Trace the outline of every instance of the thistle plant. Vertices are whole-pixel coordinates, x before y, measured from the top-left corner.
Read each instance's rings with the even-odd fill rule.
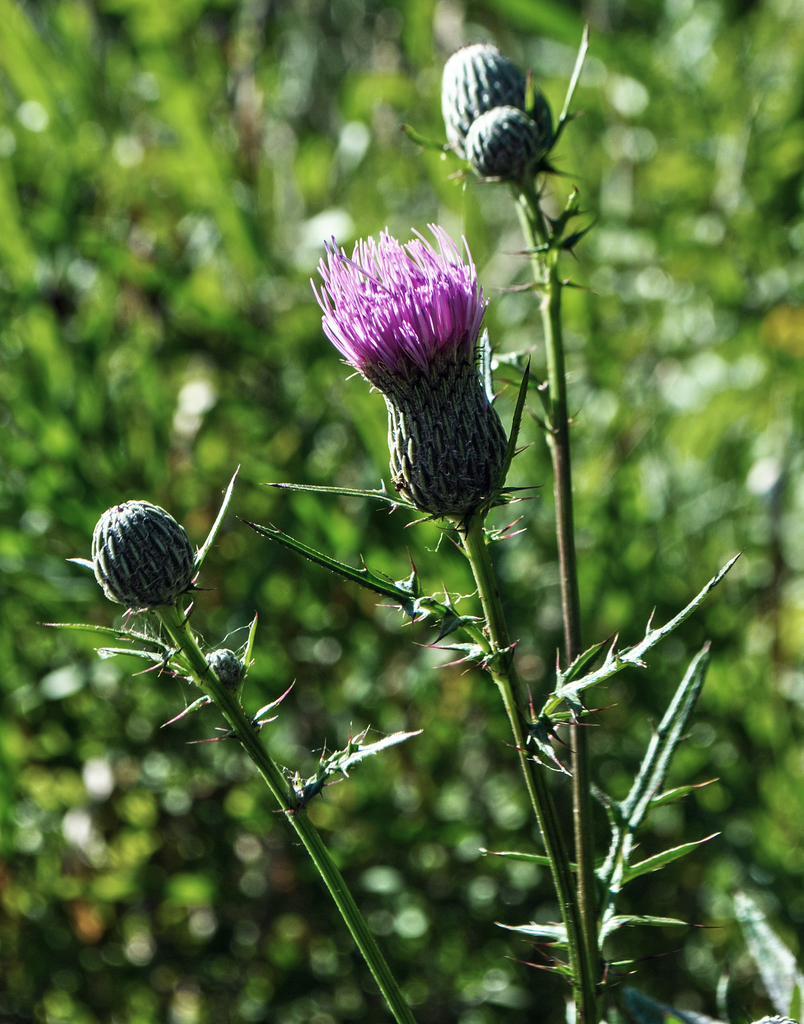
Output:
[[[301,813],[309,800],[320,792],[331,775],[347,776],[347,770],[362,760],[416,734],[398,732],[373,743],[366,742],[368,729],[348,743],[346,748],[323,757],[316,775],[303,784],[298,775],[285,772],[270,758],[258,734],[278,716],[265,717],[282,703],[289,690],[251,715],[245,712],[241,699],[257,626],[256,615],[249,629],[249,638],[241,657],[226,647],[204,652],[205,642],[190,626],[192,603],[186,606],[184,596],[214,542],[230,503],[237,473],[231,481],[218,516],[204,544],[195,553],[185,530],[163,509],[143,501],[132,501],[110,508],[100,517],[94,533],[91,560],[77,558],[70,560],[92,569],[110,601],[130,605],[125,622],[119,629],[87,625],[80,627],[127,643],[125,647],[100,648],[100,655],[129,654],[154,662],[160,670],[192,682],[203,694],[165,725],[169,725],[191,712],[214,705],[227,723],[211,741],[236,740],[250,758],[306,850],[330,892],[395,1019],[402,1024],[412,1024],[414,1018],[336,864],[308,817]],[[158,620],[154,626],[131,625],[134,611],[149,613]]]
[[[522,380],[507,444],[491,404],[493,389],[488,373],[487,338],[476,348],[483,308],[472,263],[464,266],[442,231],[431,226],[440,248],[439,256],[420,237],[402,246],[390,237],[358,243],[351,258],[331,244],[319,270],[324,285],[315,291],[323,311],[323,330],[345,358],[384,395],[388,407],[392,478],[397,494],[306,488],[367,495],[425,512],[456,533],[473,572],[482,613],[479,620],[424,593],[415,569],[409,580],[392,581],[367,568],[354,569],[273,528],[251,525],[264,535],[387,597],[391,596],[413,618],[440,619],[439,640],[463,630],[467,640],[449,645],[487,671],[499,691],[509,719],[513,743],[546,853],[532,858],[549,865],[563,921],[553,925],[526,924],[513,929],[551,944],[553,968],[570,982],[576,1021],[596,1024],[603,1011],[606,984],[605,941],[615,930],[631,925],[667,925],[671,919],[617,913],[617,899],[626,882],[680,857],[705,840],[697,840],[635,864],[634,836],[652,807],[685,794],[663,790],[673,754],[683,736],[704,679],[709,657],[708,645],[693,660],[646,754],[628,797],[619,804],[601,796],[610,818],[610,852],[598,869],[590,803],[592,787],[582,719],[587,715],[583,692],[629,664],[644,668],[643,655],[691,614],[732,565],[726,565],[676,617],[660,628],[648,623],[644,642],[626,650],[611,644],[599,669],[591,671],[604,645],[583,649],[575,551],[568,407],[562,331],[560,258],[581,240],[589,228],[571,229],[580,215],[578,191],[572,190],[562,215],[549,217],[542,206],[543,184],[537,179],[550,173],[549,154],[571,118],[570,107],[588,45],[585,34],[562,112],[553,131],[552,116],[534,82],[491,46],[468,47],[451,57],[444,70],[442,101],[448,144],[430,143],[408,127],[407,134],[418,143],[454,152],[484,182],[508,183],[521,222],[543,325],[548,373],[545,383],[531,381],[526,360],[508,359],[522,368]],[[490,510],[513,499],[505,479],[515,453],[524,405],[533,388],[545,411],[539,422],[552,455],[566,656],[558,668],[554,691],[526,719],[519,710],[525,698],[513,655],[513,645],[488,546],[499,534],[485,526]],[[548,767],[571,777],[574,865],[548,782]],[[552,744],[561,725],[570,729],[571,766],[565,767]]]
[[[508,432],[496,410],[488,333],[481,333],[487,302],[465,239],[462,251],[440,226],[429,225],[433,243],[417,232],[405,243],[386,233],[358,242],[350,256],[333,240],[326,245],[314,291],[322,312],[322,329],[345,361],[382,395],[387,408],[392,489],[366,491],[292,483],[273,486],[335,494],[360,495],[436,522],[461,547],[473,574],[477,594],[458,601],[429,591],[415,568],[400,581],[365,565],[357,569],[272,526],[248,523],[257,533],[397,605],[409,619],[437,626],[438,640],[486,673],[500,695],[510,725],[510,744],[498,756],[516,758],[545,852],[490,851],[548,866],[562,920],[506,926],[513,932],[550,946],[550,968],[567,979],[576,1022],[596,1024],[608,1010],[608,939],[620,928],[684,923],[675,919],[621,911],[620,895],[631,880],[670,864],[712,837],[698,838],[639,860],[635,836],[652,808],[685,797],[693,786],[665,789],[673,754],[683,739],[707,673],[709,644],[693,657],[649,745],[627,797],[617,802],[594,788],[585,735],[587,693],[629,666],[644,670],[648,653],[697,609],[734,563],[729,561],[671,621],[657,626],[649,619],[641,642],[621,648],[616,639],[584,646],[576,562],[569,418],[562,326],[562,258],[584,238],[578,191],[572,190],[560,215],[547,215],[544,199],[552,150],[572,117],[570,109],[588,43],[584,37],[562,112],[555,122],[532,77],[487,44],[464,48],[450,58],[444,70],[442,104],[448,143],[429,143],[408,129],[411,138],[454,155],[483,187],[507,186],[520,219],[543,331],[548,379],[533,381],[525,354],[508,354],[507,363],[522,374]],[[397,1021],[411,1023],[414,1016],[331,856],[305,812],[332,779],[345,777],[359,762],[419,733],[407,730],[371,742],[363,730],[339,750],[322,752],[313,776],[279,767],[268,754],[259,733],[279,716],[285,692],[251,715],[244,710],[257,617],[243,652],[211,647],[192,629],[188,598],[231,499],[234,478],[213,531],[196,553],[182,527],[164,510],[143,501],[127,502],[104,512],[94,533],[90,566],[109,599],[157,619],[158,632],[130,625],[103,630],[129,645],[107,651],[134,653],[195,684],[203,694],[177,717],[214,704],[227,723],[215,739],[237,741],[251,758],[320,873]],[[518,676],[512,635],[489,546],[507,535],[488,524],[493,510],[517,499],[507,481],[528,400],[537,396],[543,410],[533,416],[551,453],[565,646],[550,692],[530,696]],[[653,1024],[666,1010],[639,995],[622,1000],[632,1017]],[[569,779],[574,821],[567,830],[556,809],[555,791]],[[594,793],[606,810],[610,835],[596,836],[590,803]],[[555,745],[562,733],[568,733],[569,759]]]

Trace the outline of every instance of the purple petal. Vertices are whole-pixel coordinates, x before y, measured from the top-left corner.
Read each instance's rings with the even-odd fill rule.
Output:
[[[382,367],[391,374],[404,373],[416,367],[426,371],[435,358],[450,357],[474,358],[475,347],[486,305],[465,240],[468,262],[464,263],[456,246],[441,227],[430,225],[438,250],[419,234],[404,246],[384,231],[377,242],[372,238],[357,242],[351,258],[333,242],[326,244],[326,256],[320,261],[319,272],[324,286],[313,288],[321,308],[323,331],[349,363],[370,378],[372,367]]]

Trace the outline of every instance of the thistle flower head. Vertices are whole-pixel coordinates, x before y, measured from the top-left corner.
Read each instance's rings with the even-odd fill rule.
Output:
[[[332,244],[318,269],[325,285],[316,294],[323,311],[323,330],[348,362],[384,395],[389,412],[389,442],[393,480],[398,492],[415,506],[433,516],[465,516],[494,495],[506,451],[506,439],[500,420],[488,399],[478,373],[477,342],[485,304],[470,254],[464,263],[455,245],[441,228],[430,225],[438,250],[419,235],[404,246],[385,232],[378,241],[358,242],[351,259]]]
[[[95,577],[109,600],[136,608],[150,608],[174,603],[190,586],[195,572],[194,551],[186,531],[167,511],[146,501],[128,501],[104,511],[94,530],[92,546],[92,561]]]
[[[404,246],[385,231],[377,242],[373,239],[356,243],[351,259],[333,243],[327,246],[327,255],[318,266],[324,286],[315,293],[323,311],[323,330],[347,361],[383,391],[382,380],[387,376],[408,376],[411,372],[427,370],[433,362],[445,358],[474,360],[476,344],[486,304],[467,248],[468,263],[463,261],[454,243],[442,228],[430,225],[438,250],[419,235]]]

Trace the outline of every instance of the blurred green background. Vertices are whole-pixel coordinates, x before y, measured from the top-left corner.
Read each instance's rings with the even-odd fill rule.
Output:
[[[210,710],[159,731],[193,696],[188,687],[128,659],[99,661],[89,635],[44,629],[43,621],[113,623],[118,612],[68,556],[88,556],[94,522],[107,506],[134,497],[166,506],[201,543],[237,464],[236,516],[274,524],[333,555],[404,577],[412,557],[429,587],[471,592],[466,566],[438,531],[362,501],[275,492],[259,484],[279,480],[373,488],[387,472],[384,402],[348,373],[323,335],[309,282],[327,236],[346,244],[387,227],[403,239],[434,221],[467,238],[491,303],[486,324],[500,350],[532,349],[535,373],[545,369],[534,295],[500,290],[529,279],[507,190],[451,178],[458,162],[420,151],[399,132],[402,121],[441,139],[439,76],[445,58],[465,41],[490,40],[534,74],[558,113],[585,20],[592,24],[591,52],[575,103],[586,112],[562,137],[545,202],[558,202],[574,183],[597,226],[565,268],[584,289],[565,292],[585,640],[639,640],[652,608],[666,620],[738,549],[744,556],[708,604],[653,656],[647,673],[626,672],[594,697],[602,711],[591,734],[597,783],[620,798],[691,654],[711,637],[714,659],[689,739],[675,761],[673,782],[721,780],[652,815],[642,841],[645,853],[720,831],[699,853],[635,884],[622,908],[685,917],[709,929],[629,932],[611,954],[644,957],[626,982],[680,1006],[716,1014],[716,981],[728,969],[750,1014],[771,1011],[732,920],[731,892],[747,888],[795,950],[804,920],[804,671],[804,464],[801,447],[804,334],[804,8],[800,0],[591,0],[586,4],[541,0],[240,0],[0,0],[0,684],[0,1019],[55,1024],[263,1021],[306,1024],[385,1020],[385,1011],[330,902],[265,790],[233,744],[187,745],[214,732]],[[379,730],[423,728],[424,735],[362,766],[311,808],[423,1024],[560,1021],[566,991],[556,979],[516,960],[541,962],[539,952],[495,925],[556,918],[548,880],[530,865],[480,857],[479,847],[536,849],[501,707],[487,679],[428,647],[435,634],[251,533],[231,514],[206,565],[193,619],[210,644],[240,645],[253,612],[260,614],[256,659],[244,696],[251,712],[297,682],[265,738],[279,763],[311,775],[320,749],[371,723]],[[526,532],[497,549],[522,675],[537,695],[549,690],[560,628],[549,458],[531,420],[514,482],[546,484],[522,509]],[[499,403],[509,423],[511,387]]]

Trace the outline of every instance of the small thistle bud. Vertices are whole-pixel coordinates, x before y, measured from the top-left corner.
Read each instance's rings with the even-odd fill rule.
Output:
[[[528,171],[532,170],[547,147],[536,123],[524,112],[512,106],[501,106],[486,112],[476,119],[470,127],[465,140],[466,157],[480,177],[516,181],[522,179]]]
[[[212,667],[221,683],[226,689],[234,692],[238,689],[245,672],[245,667],[243,663],[234,652],[228,649],[219,649],[210,653],[206,658],[207,663]]]
[[[521,69],[492,45],[480,43],[468,46],[457,51],[446,61],[442,78],[442,111],[445,123],[447,137],[461,157],[465,155],[464,141],[473,122],[484,113],[498,106],[511,106],[524,110],[527,79]]]
[[[135,608],[150,608],[174,603],[190,586],[195,571],[193,547],[184,528],[164,509],[144,501],[129,501],[104,511],[94,530],[92,548],[92,562],[96,579],[109,600]]]
[[[466,516],[492,496],[498,484],[507,445],[504,430],[479,378],[477,342],[486,303],[472,261],[466,263],[443,228],[430,226],[439,247],[438,252],[420,236],[403,246],[388,234],[357,244],[351,259],[332,245],[319,268],[325,286],[316,294],[323,309],[323,330],[349,363],[384,395],[389,413],[389,443],[393,481],[399,493],[427,515],[440,516]]]

